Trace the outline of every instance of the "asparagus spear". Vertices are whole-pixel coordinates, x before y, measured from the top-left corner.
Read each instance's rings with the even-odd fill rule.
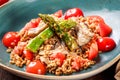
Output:
[[[67,46],[71,51],[76,50],[77,48],[79,48],[77,43],[73,37],[62,29],[65,29],[65,25],[60,25],[60,24],[58,24],[54,19],[53,17],[50,16],[45,14],[39,14],[40,18],[46,23],[47,23],[51,29],[53,29],[53,31],[58,35],[58,37],[60,37],[65,43]],[[71,25],[66,23],[67,25],[69,25],[69,28],[73,26],[73,24]],[[65,24],[65,23],[64,23]],[[68,27],[68,26],[67,26]],[[64,28],[63,28],[64,27]]]
[[[26,48],[35,53],[36,53],[39,48],[44,42],[46,40],[52,37],[53,36],[53,32],[49,27],[47,28],[35,37],[32,39],[30,41],[27,45]]]

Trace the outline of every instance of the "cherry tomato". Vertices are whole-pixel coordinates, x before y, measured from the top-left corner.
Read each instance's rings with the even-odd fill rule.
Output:
[[[102,37],[104,38],[100,38],[97,40],[98,48],[99,50],[104,52],[113,50],[116,46],[116,44],[114,40],[112,38],[108,37]]]
[[[73,8],[69,9],[65,12],[64,17],[66,19],[70,18],[71,17],[77,17],[84,16],[84,15],[81,9],[79,8]]]
[[[35,18],[37,19],[32,19],[31,21],[26,24],[22,30],[24,30],[25,31],[30,29],[31,28],[36,28],[39,24],[41,20],[40,18]]]
[[[9,1],[10,0],[0,0],[0,5],[3,5],[5,3]]]
[[[60,60],[60,62],[59,66],[62,66],[63,62],[64,61],[66,57],[65,58],[65,54],[59,52],[55,54],[52,54],[50,57],[51,60],[58,59]]]
[[[105,37],[109,36],[111,34],[112,30],[113,29],[106,24],[104,23],[99,23],[99,28],[100,36]]]
[[[23,53],[25,57],[26,58],[30,60],[34,59],[33,58],[33,53],[30,51],[25,49],[24,51],[23,49]]]
[[[3,36],[2,40],[2,44],[3,42],[4,46],[8,47],[13,48],[17,45],[20,40],[20,37],[17,32],[8,32]]]
[[[98,53],[98,47],[97,42],[95,42],[91,44],[89,53],[88,54],[88,59],[91,60],[97,57]]]
[[[43,75],[46,74],[46,68],[45,64],[40,61],[41,60],[35,60],[37,61],[33,61],[29,63],[26,67],[26,72],[37,74]]]
[[[54,13],[54,17],[55,16],[59,18],[62,17],[63,13],[62,14],[62,10],[58,10],[58,11]]]

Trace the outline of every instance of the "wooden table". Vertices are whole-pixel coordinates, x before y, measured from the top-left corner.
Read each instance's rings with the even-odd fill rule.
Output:
[[[116,80],[114,79],[116,64],[117,66],[117,61],[115,64],[106,70],[99,74],[94,76],[87,79],[83,79],[86,80]],[[21,77],[19,77],[11,73],[0,68],[0,80],[29,80]]]

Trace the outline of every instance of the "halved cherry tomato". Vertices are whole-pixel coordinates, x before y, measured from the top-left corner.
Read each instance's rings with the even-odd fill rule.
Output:
[[[62,14],[62,10],[58,10],[58,11],[54,13],[54,17],[55,16],[59,18],[62,17],[63,13]]]
[[[39,18],[35,18],[37,19],[32,19],[31,21],[26,24],[22,30],[24,30],[25,31],[30,29],[31,28],[35,28],[40,24],[38,23],[42,20]]]
[[[88,54],[88,59],[91,60],[97,57],[98,53],[98,47],[97,42],[95,42],[91,44],[89,53]]]
[[[25,57],[26,58],[30,60],[32,60],[34,55],[33,54],[31,51],[25,49],[24,51],[23,49],[23,54]]]
[[[116,46],[116,44],[114,40],[112,38],[108,37],[102,37],[104,38],[100,38],[97,40],[98,48],[99,50],[104,52],[113,50]]]
[[[106,24],[104,23],[99,23],[99,28],[100,36],[105,37],[109,36],[111,34],[112,30],[113,29]]]
[[[4,46],[8,47],[13,48],[17,45],[20,40],[20,37],[17,32],[8,32],[3,36],[2,40],[2,44],[3,42]]]
[[[52,54],[50,57],[51,60],[58,59],[60,60],[60,62],[59,66],[62,66],[63,62],[64,61],[66,57],[65,58],[65,54],[58,52],[59,53]]]
[[[9,1],[10,0],[0,0],[0,5],[3,5],[5,3]]]
[[[65,12],[64,17],[66,19],[70,18],[71,17],[77,17],[84,16],[84,15],[81,9],[79,8],[73,8],[69,9]]]
[[[40,61],[41,60],[35,60],[37,61],[33,61],[29,63],[26,67],[26,72],[37,74],[43,75],[46,74],[46,68],[45,64]]]

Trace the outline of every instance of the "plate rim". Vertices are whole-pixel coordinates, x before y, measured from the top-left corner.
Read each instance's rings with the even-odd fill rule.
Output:
[[[65,78],[65,80],[78,79],[83,79],[88,78],[97,74],[105,70],[110,67],[116,62],[119,60],[120,60],[120,52],[116,57],[103,66],[99,68],[89,72],[80,74],[72,75],[70,75],[66,76],[68,75],[62,76],[55,76],[41,75],[29,73],[15,69],[5,65],[1,63],[0,62],[0,67],[18,76],[29,79],[33,78],[36,79],[60,79],[64,80]]]

